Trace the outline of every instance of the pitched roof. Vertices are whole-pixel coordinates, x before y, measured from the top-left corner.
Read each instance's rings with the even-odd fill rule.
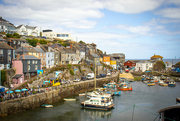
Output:
[[[40,60],[40,59],[32,55],[23,55],[18,59],[23,60]]]
[[[140,60],[140,61],[136,63],[153,63],[151,61],[147,60]]]
[[[164,58],[162,56],[158,55],[153,54],[155,55],[150,58]]]
[[[50,45],[50,47],[55,48],[63,48],[65,46],[62,46],[62,45],[58,43],[53,43],[55,44]]]
[[[35,49],[33,48],[35,47],[27,46],[23,46],[25,47],[21,47],[17,49],[16,48],[16,52],[23,52],[21,51],[26,52],[39,52]]]
[[[4,42],[0,42],[0,49],[15,49],[13,48]]]

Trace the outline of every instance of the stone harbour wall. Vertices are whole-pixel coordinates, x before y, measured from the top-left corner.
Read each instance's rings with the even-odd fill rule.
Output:
[[[77,94],[81,93],[91,91],[94,89],[94,80],[90,80],[92,81],[82,81],[78,83],[74,83],[74,85],[64,86],[61,85],[61,86],[52,87],[52,90],[47,92],[39,93],[27,96],[28,97],[24,97],[6,101],[0,102],[0,117],[4,116],[8,116],[10,114],[33,109],[37,108],[44,104],[52,104],[63,100],[63,98],[79,95]],[[119,76],[114,76],[116,77],[111,77],[96,79],[96,87],[102,87],[104,83],[110,83],[108,82],[113,81],[117,82],[119,78],[117,77]]]

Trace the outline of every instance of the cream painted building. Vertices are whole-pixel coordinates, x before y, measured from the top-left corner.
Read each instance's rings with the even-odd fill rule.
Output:
[[[43,30],[42,35],[42,37],[51,38],[55,38],[59,39],[68,40],[72,41],[74,39],[72,39],[70,34],[68,33],[60,33],[54,32],[51,30]]]

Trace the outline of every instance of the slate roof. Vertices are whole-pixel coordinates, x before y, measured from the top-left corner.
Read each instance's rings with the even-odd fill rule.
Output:
[[[17,74],[12,78],[20,78],[22,75],[23,74]]]
[[[0,49],[15,49],[13,48],[4,42],[0,42]]]
[[[0,38],[0,42],[5,41],[3,42],[7,41],[1,37]]]
[[[28,46],[24,46],[26,47],[21,47],[17,49],[16,48],[16,52],[23,52],[21,51],[26,52],[39,52],[35,49],[33,48],[35,47]]]
[[[10,42],[12,40],[21,41],[26,42],[26,40],[25,39],[13,38],[7,38],[6,41]]]
[[[153,63],[151,61],[147,60],[140,60],[140,61],[136,63]]]
[[[53,44],[49,47],[56,48],[63,48],[65,46],[60,45],[62,44],[56,43],[54,44]]]
[[[40,60],[40,59],[32,55],[22,55],[20,58],[20,60]]]
[[[33,48],[40,53],[44,53],[43,49],[36,47]]]

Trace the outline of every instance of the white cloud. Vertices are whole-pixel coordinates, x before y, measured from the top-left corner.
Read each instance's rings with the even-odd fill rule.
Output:
[[[58,25],[63,25],[67,27],[84,29],[93,28],[96,24],[96,22],[92,20],[87,20],[90,19],[95,19],[103,17],[105,15],[99,10],[102,8],[102,4],[99,2],[95,0],[87,0],[89,1],[79,0],[75,1],[69,0],[5,0],[3,1],[7,4],[5,5],[1,4],[0,6],[1,16],[8,18],[10,17],[16,19],[36,20],[36,21],[48,23],[51,22],[52,24],[56,23]]]
[[[105,1],[104,2],[105,8],[106,8],[113,11],[123,13],[127,13],[131,14],[144,12],[146,11],[150,11],[155,9],[161,5],[163,1],[164,0],[107,0]]]
[[[164,17],[175,19],[180,19],[180,8],[167,8],[160,10],[157,12],[155,13]]]
[[[142,26],[144,25],[140,26],[132,26],[122,25],[118,25],[116,26],[115,27],[115,28],[124,30],[128,30],[129,32],[139,34],[137,35],[142,35],[149,34],[150,30],[151,32],[151,27],[146,25]]]

